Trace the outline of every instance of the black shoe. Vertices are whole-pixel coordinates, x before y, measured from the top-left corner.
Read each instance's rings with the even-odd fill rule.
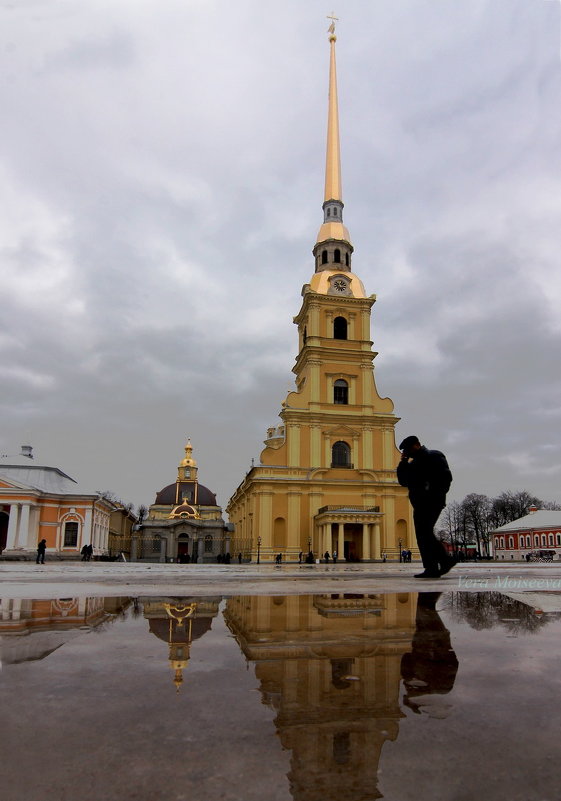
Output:
[[[440,575],[447,574],[457,563],[457,559],[453,558],[454,557],[450,557],[443,563],[441,563],[440,570]]]
[[[430,571],[426,570],[419,574],[414,575],[415,578],[429,579],[429,578],[433,579],[440,578],[440,572],[436,571]]]

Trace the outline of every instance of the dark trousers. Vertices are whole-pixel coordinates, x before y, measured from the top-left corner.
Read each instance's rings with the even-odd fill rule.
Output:
[[[441,542],[436,537],[434,533],[434,527],[443,508],[442,506],[437,507],[423,506],[414,506],[413,513],[413,517],[417,542],[425,570],[432,572],[438,571],[440,565],[444,565],[448,560],[448,556],[446,550]]]

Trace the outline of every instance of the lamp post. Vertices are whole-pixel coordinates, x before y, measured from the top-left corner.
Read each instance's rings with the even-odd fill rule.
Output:
[[[262,540],[260,534],[257,539],[257,564],[260,564],[260,552],[261,544]]]
[[[403,541],[400,537],[398,541],[399,553],[399,561],[401,564],[402,560],[402,547]]]

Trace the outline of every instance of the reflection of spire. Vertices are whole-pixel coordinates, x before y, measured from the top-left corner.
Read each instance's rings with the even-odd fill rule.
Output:
[[[174,683],[178,693],[183,680],[183,672],[190,658],[190,647],[192,636],[192,618],[197,608],[197,603],[193,602],[189,604],[179,604],[163,603],[164,608],[169,618],[169,633],[168,637],[170,665],[174,671]],[[185,620],[188,620],[188,632],[185,631]]]

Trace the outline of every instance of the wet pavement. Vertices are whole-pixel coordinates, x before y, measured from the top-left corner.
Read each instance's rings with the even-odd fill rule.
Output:
[[[130,593],[98,595],[84,581],[76,597],[67,592],[80,566],[64,565],[65,587],[50,597],[9,595],[3,569],[0,633],[2,734],[2,798],[6,801],[101,801],[202,801],[231,800],[358,801],[466,801],[470,800],[553,801],[558,798],[559,639],[561,634],[561,591],[512,587],[459,590],[458,577],[437,593],[423,581],[423,592],[362,592],[346,583],[336,591],[290,592],[290,577],[257,594],[210,590],[223,573],[214,571],[203,594]],[[387,585],[410,578],[387,569]],[[37,575],[35,588],[43,590],[54,578]],[[108,581],[106,569],[97,572],[95,582]],[[147,581],[142,571],[136,571],[140,587]],[[113,590],[123,566],[115,566]],[[362,572],[356,583],[374,581]],[[532,582],[531,570],[517,577]]]
[[[469,563],[455,567],[450,573],[440,579],[420,580],[413,577],[422,569],[419,564],[381,563],[311,565],[285,564],[280,567],[265,564],[195,565],[98,562],[62,562],[52,560],[43,565],[26,562],[0,561],[0,591],[9,597],[53,598],[60,594],[61,587],[69,595],[83,595],[85,585],[89,595],[116,595],[161,593],[166,595],[228,593],[258,594],[271,592],[282,593],[336,592],[343,588],[358,592],[390,592],[427,590],[476,592],[495,591],[561,591],[561,563],[528,565],[523,562],[497,562]]]

